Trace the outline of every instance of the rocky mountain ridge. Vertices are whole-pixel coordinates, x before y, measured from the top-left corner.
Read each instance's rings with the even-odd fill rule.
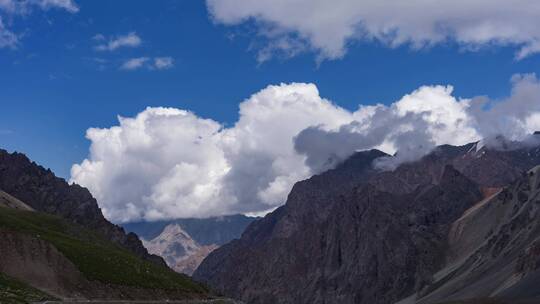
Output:
[[[127,249],[140,257],[158,264],[165,265],[161,257],[149,254],[137,236],[132,233],[125,233],[124,229],[111,223],[105,219],[96,201],[87,189],[75,184],[69,185],[64,179],[56,177],[52,171],[42,167],[31,161],[22,153],[10,153],[0,148],[0,189],[24,202],[34,209],[38,211],[59,216],[72,222],[102,234],[107,239]]]
[[[540,150],[538,145],[529,146],[505,142],[495,149],[475,143],[459,147],[441,146],[418,161],[401,165],[393,171],[377,171],[372,164],[374,160],[389,156],[377,150],[359,152],[335,169],[295,184],[285,205],[249,226],[241,239],[222,246],[207,257],[195,272],[194,277],[231,296],[253,303],[395,303],[414,295],[427,295],[440,275],[436,273],[446,267],[449,235],[456,223],[467,211],[512,182],[521,178],[526,171],[540,163]],[[424,303],[436,303],[426,299]]]

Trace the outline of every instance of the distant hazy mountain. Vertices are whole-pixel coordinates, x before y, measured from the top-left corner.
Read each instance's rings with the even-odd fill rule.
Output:
[[[255,304],[305,303],[376,304],[403,304],[462,303],[455,300],[496,297],[506,303],[520,303],[521,298],[531,303],[540,303],[540,205],[540,145],[527,145],[500,140],[496,149],[474,143],[459,147],[444,145],[416,162],[403,164],[392,171],[381,171],[372,165],[376,159],[389,156],[377,150],[359,152],[336,168],[296,184],[289,195],[286,204],[249,226],[240,239],[224,245],[212,252],[197,269],[193,276],[227,295]]]
[[[161,234],[149,241],[143,241],[143,243],[150,253],[158,255],[164,258],[168,265],[176,271],[179,272],[191,275],[193,273],[200,263],[210,252],[218,247],[218,245],[202,245],[192,239],[190,235],[182,229],[180,225],[176,223],[172,223],[165,227]]]
[[[203,219],[192,218],[161,221],[149,222],[139,222],[127,223],[122,225],[128,232],[132,232],[146,240],[150,240],[161,234],[167,225],[174,224],[178,224],[191,237],[197,242],[202,245],[222,245],[236,238],[239,238],[245,229],[255,218],[242,215],[229,215],[231,216],[214,217]]]
[[[179,219],[166,221],[150,222],[143,222],[124,224],[124,228],[128,231],[133,232],[140,236],[143,240],[144,245],[150,253],[162,256],[170,267],[179,272],[191,275],[195,270],[203,259],[212,251],[222,245],[235,239],[239,238],[245,229],[255,218],[249,217],[242,215],[233,215],[231,216],[216,217],[204,219]]]

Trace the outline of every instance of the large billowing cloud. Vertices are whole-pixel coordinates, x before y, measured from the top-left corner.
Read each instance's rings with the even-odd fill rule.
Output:
[[[310,84],[293,84],[269,87],[254,95],[240,105],[240,118],[232,128],[226,128],[214,121],[198,117],[192,113],[177,109],[165,108],[149,108],[132,118],[119,118],[119,125],[108,129],[89,129],[86,136],[92,141],[89,159],[72,167],[72,180],[89,188],[98,200],[107,217],[116,221],[123,221],[142,218],[149,220],[170,217],[207,216],[243,212],[255,212],[270,209],[282,203],[293,182],[309,175],[309,169],[303,164],[303,157],[294,151],[292,138],[307,126],[322,124],[332,128],[351,121],[350,113],[319,97],[317,88]]]
[[[540,18],[540,2],[533,0],[474,0],[435,1],[415,0],[334,0],[206,0],[208,8],[215,22],[230,25],[235,25],[251,21],[259,28],[259,35],[268,38],[268,43],[259,54],[260,59],[267,59],[269,51],[281,50],[288,55],[293,55],[307,47],[314,49],[322,59],[335,59],[345,55],[347,43],[354,40],[375,40],[391,47],[407,44],[414,48],[419,48],[449,41],[453,41],[468,48],[476,48],[489,45],[512,45],[520,48],[516,54],[518,59],[540,52],[540,28],[537,23]]]
[[[474,141],[480,137],[474,126],[474,119],[467,113],[471,103],[469,99],[459,100],[451,95],[453,88],[441,86],[425,86],[407,95],[391,105],[361,106],[354,114],[355,120],[348,124],[340,126],[337,130],[324,130],[317,126],[304,129],[295,139],[295,147],[298,152],[307,156],[306,163],[315,173],[331,168],[357,150],[363,150],[375,147],[390,153],[400,150],[399,161],[413,160],[429,151],[437,145],[448,143],[455,144],[462,144]]]
[[[540,82],[533,73],[525,75],[517,75],[512,78],[512,91],[510,97],[500,100],[490,100],[484,96],[471,99],[457,99],[452,96],[452,87],[434,86],[422,87],[389,106],[382,105],[372,106],[360,106],[354,121],[335,130],[324,130],[318,127],[310,127],[302,131],[295,139],[295,147],[298,152],[306,156],[306,163],[313,172],[319,172],[335,166],[356,151],[376,147],[388,153],[398,152],[394,157],[379,161],[376,165],[383,169],[391,169],[403,162],[417,160],[438,145],[445,144],[459,145],[483,139],[488,139],[487,143],[496,143],[489,140],[500,135],[512,140],[522,140],[534,132],[540,130]]]
[[[540,83],[533,74],[513,77],[513,91],[507,99],[491,101],[486,98],[461,99],[454,97],[450,86],[423,86],[390,105],[361,106],[354,112],[346,110],[321,97],[315,85],[294,83],[267,87],[240,104],[239,120],[228,128],[215,121],[199,117],[192,112],[171,108],[148,108],[132,118],[119,117],[119,125],[103,129],[91,128],[86,134],[91,143],[89,158],[72,167],[72,181],[88,187],[98,200],[106,216],[113,221],[120,222],[143,219],[150,220],[181,217],[202,217],[238,213],[264,212],[282,204],[294,183],[313,174],[332,167],[358,150],[376,148],[392,153],[399,151],[394,159],[376,164],[384,169],[391,169],[401,162],[414,161],[439,144],[463,144],[481,139],[485,135],[502,134],[517,140],[540,127]]]

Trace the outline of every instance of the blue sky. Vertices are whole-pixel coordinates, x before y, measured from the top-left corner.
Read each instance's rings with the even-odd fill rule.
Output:
[[[453,96],[469,98],[484,95],[496,100],[510,95],[512,74],[540,73],[540,55],[533,54],[520,60],[515,60],[520,43],[491,43],[471,48],[450,39],[417,49],[410,42],[391,46],[376,39],[346,40],[346,53],[334,58],[327,56],[320,63],[321,51],[312,46],[292,55],[277,51],[266,62],[257,61],[258,52],[271,38],[262,34],[260,22],[253,19],[232,25],[211,16],[204,1],[187,0],[139,1],[103,1],[79,0],[77,13],[57,8],[41,9],[35,7],[23,15],[0,11],[5,28],[18,36],[17,46],[0,48],[0,102],[3,116],[0,122],[0,146],[11,151],[21,151],[37,162],[52,169],[60,176],[69,178],[71,166],[87,158],[90,143],[84,136],[89,127],[108,128],[118,124],[117,115],[132,117],[149,106],[165,106],[189,110],[204,118],[209,118],[229,126],[238,120],[238,104],[270,84],[301,82],[317,84],[321,96],[350,111],[356,110],[359,104],[392,103],[423,85],[451,85],[455,88]],[[130,33],[136,34],[142,41],[137,47],[122,47],[108,51],[98,51],[95,47]],[[122,64],[131,58],[149,57],[144,67],[134,70],[121,70]],[[160,70],[152,67],[152,59],[169,56],[174,62],[172,67]]]
[[[238,117],[238,103],[269,84],[296,82],[312,82],[318,85],[321,95],[352,111],[360,104],[379,102],[388,103],[424,84],[453,84],[457,96],[489,95],[496,98],[509,94],[509,79],[514,73],[540,72],[540,60],[537,56],[516,62],[513,47],[488,48],[474,52],[462,50],[451,43],[417,51],[404,46],[393,49],[374,43],[353,43],[344,59],[325,61],[317,68],[314,54],[309,52],[293,58],[278,58],[259,64],[250,48],[254,38],[239,29],[216,24],[210,19],[204,1],[159,1],[155,3],[144,1],[79,1],[80,11],[74,15],[61,10],[38,11],[13,21],[13,31],[25,33],[17,49],[0,49],[0,100],[4,114],[0,124],[0,143],[5,149],[22,151],[40,163],[51,168],[61,176],[68,177],[70,166],[87,156],[89,142],[83,137],[88,127],[108,127],[116,123],[116,115],[131,116],[149,106],[173,106],[193,111],[199,115],[227,123],[233,123]],[[121,49],[115,52],[105,53],[95,52],[92,37],[99,33],[108,36],[122,35],[134,31],[143,41],[142,47]],[[172,56],[176,62],[174,68],[164,71],[143,70],[131,72],[118,70],[118,66],[127,58],[139,56]],[[101,58],[108,61],[102,71],[93,58]]]

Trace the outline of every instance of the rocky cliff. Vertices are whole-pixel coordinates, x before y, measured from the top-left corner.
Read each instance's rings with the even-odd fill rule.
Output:
[[[448,264],[449,235],[455,224],[465,213],[502,187],[522,177],[525,172],[540,163],[540,152],[538,148],[513,143],[496,149],[489,149],[475,143],[460,147],[442,146],[417,162],[404,164],[392,171],[379,171],[373,165],[374,160],[389,156],[375,150],[357,153],[335,169],[296,184],[288,197],[286,204],[272,213],[250,225],[240,240],[229,243],[212,252],[197,269],[194,276],[228,295],[242,299],[250,303],[361,303],[380,304],[395,303],[412,295],[423,296],[430,293],[438,277],[434,275]],[[527,253],[534,256],[534,246]]]

